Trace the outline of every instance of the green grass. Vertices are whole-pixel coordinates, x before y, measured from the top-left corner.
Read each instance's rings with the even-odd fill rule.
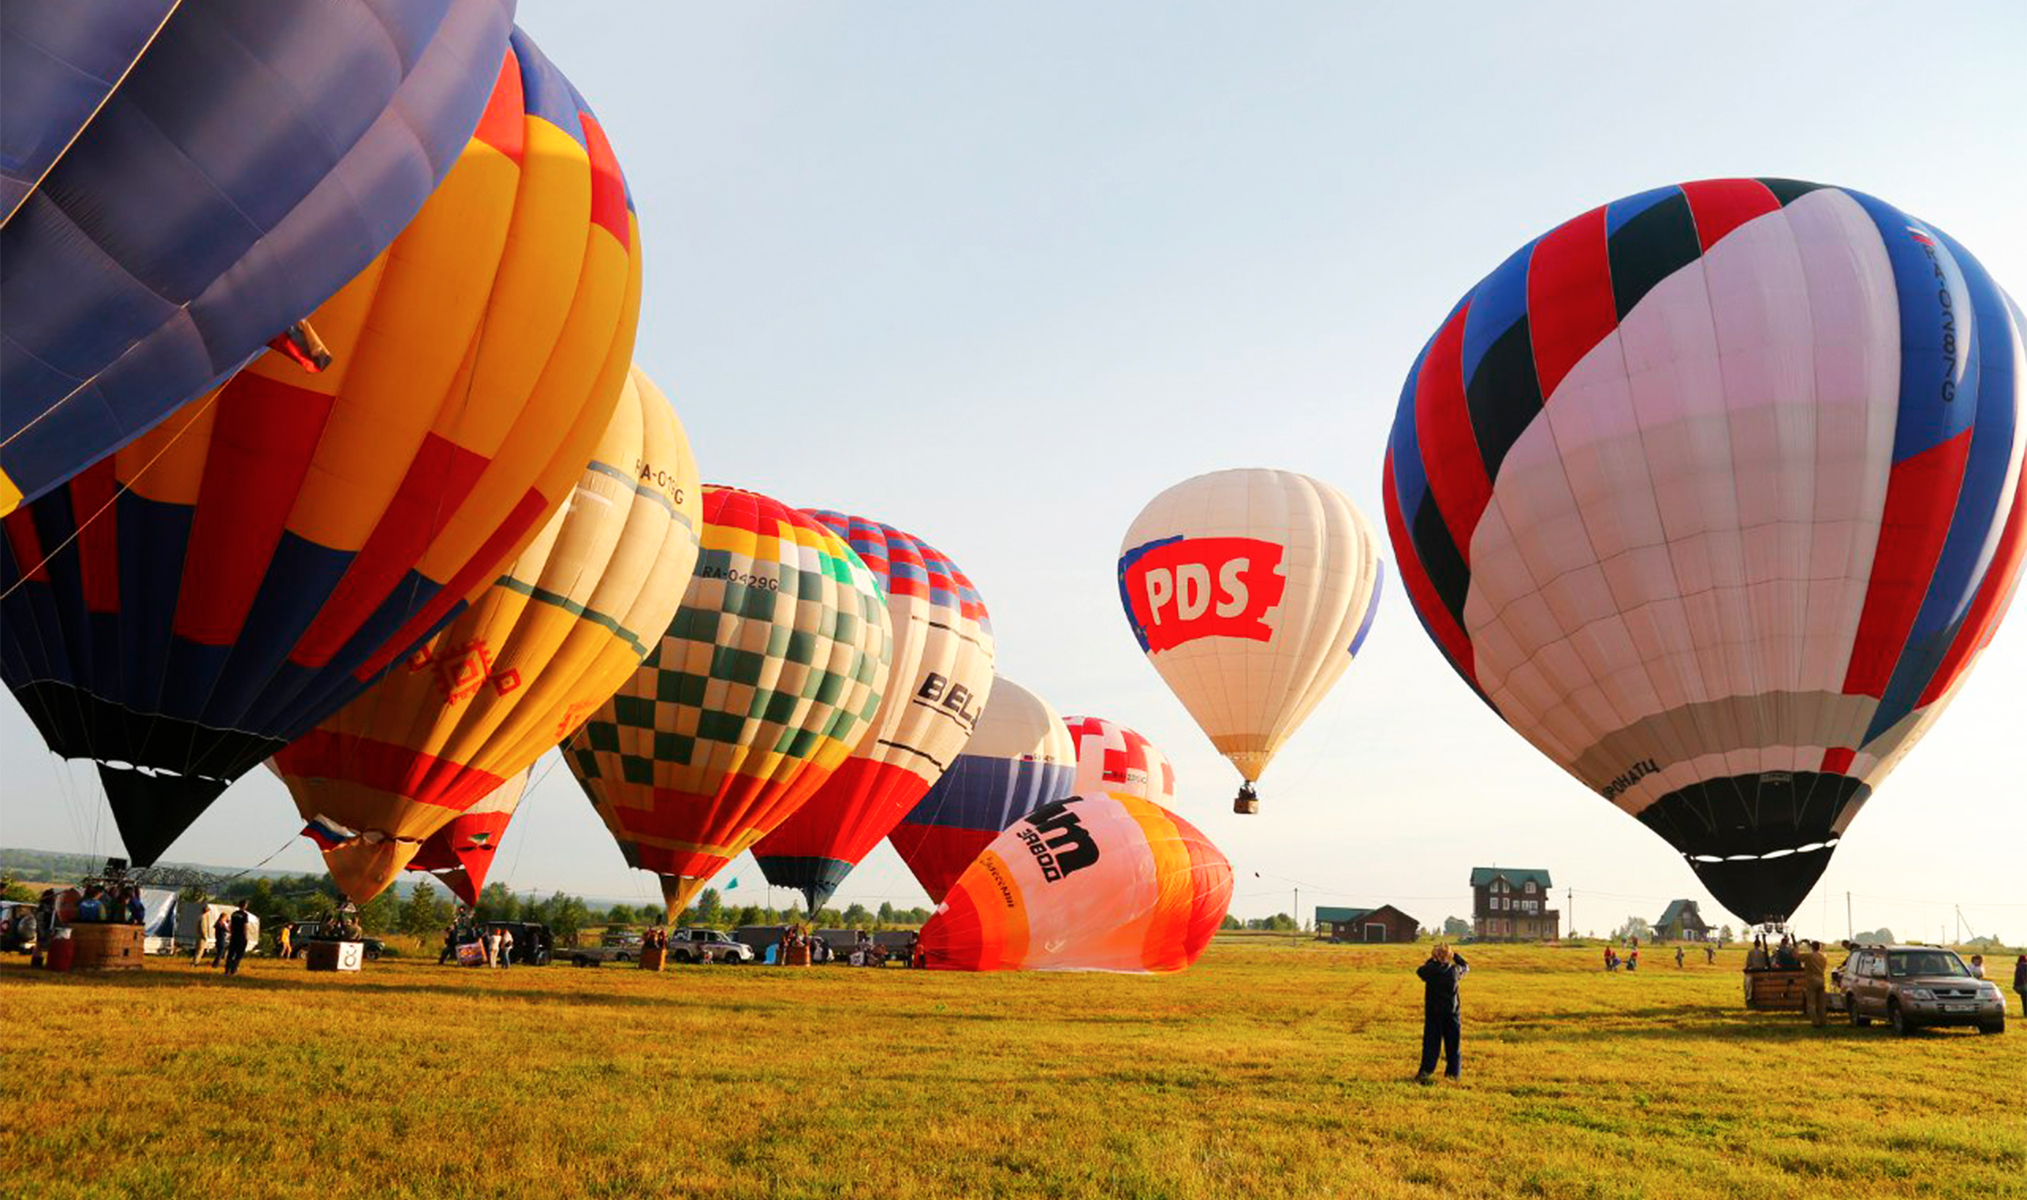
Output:
[[[9,1112],[0,1123],[0,1195],[45,1197],[795,1197],[1803,1197],[2022,1195],[2027,1172],[2027,1020],[2000,1037],[1942,1030],[1908,1039],[1740,1009],[1737,951],[1678,973],[1661,949],[1639,975],[1600,973],[1595,949],[1476,948],[1465,988],[1465,1081],[1426,1088],[1410,1083],[1419,1046],[1418,950],[1226,938],[1181,977],[1031,976],[746,967],[460,970],[410,958],[374,964],[356,978],[307,974],[300,964],[252,960],[236,981],[163,959],[128,977],[47,976],[10,959],[0,970]]]

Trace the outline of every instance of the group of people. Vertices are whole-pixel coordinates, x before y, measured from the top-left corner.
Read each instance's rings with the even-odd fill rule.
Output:
[[[506,970],[510,965],[515,940],[511,929],[498,925],[485,925],[479,922],[475,914],[460,906],[452,923],[446,928],[438,965],[456,959],[461,962],[460,948],[467,945],[477,945],[481,961],[472,965],[483,965]]]
[[[248,947],[250,929],[257,926],[246,900],[241,900],[234,909],[218,913],[207,929],[201,916],[192,963],[201,964],[209,950],[212,968],[222,968],[226,975],[236,975]]]
[[[1746,970],[1764,970],[1769,969],[1792,970],[1800,968],[1803,954],[1802,944],[1788,934],[1783,933],[1776,944],[1770,947],[1764,934],[1756,936],[1752,947],[1748,952],[1745,966]],[[1816,953],[1820,953],[1820,943],[1813,943]]]
[[[802,926],[785,926],[775,944],[769,948],[765,961],[770,964],[785,964],[804,960],[813,965],[834,962],[838,956],[828,940]],[[910,932],[908,944],[899,951],[879,944],[868,931],[860,930],[844,957],[849,966],[881,967],[899,956],[907,967],[921,967],[923,963],[919,932]]]
[[[1639,961],[1639,951],[1635,940],[1626,955],[1621,956],[1615,947],[1608,945],[1604,948],[1604,967],[1608,972],[1623,969],[1630,972],[1637,970]]]

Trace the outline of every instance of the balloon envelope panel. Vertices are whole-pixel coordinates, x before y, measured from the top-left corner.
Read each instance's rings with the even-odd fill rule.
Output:
[[[1747,920],[1783,919],[1808,892],[1861,805],[1947,701],[1993,630],[2018,579],[2022,549],[2022,316],[1979,263],[1944,232],[1861,192],[1788,180],[1728,179],[1664,187],[1588,211],[1523,247],[1469,293],[1422,350],[1404,388],[1386,457],[1383,502],[1404,582],[1422,623],[1465,682],[1551,759],[1682,851],[1722,903]]]
[[[893,630],[893,654],[889,685],[872,724],[847,761],[801,806],[754,847],[756,859],[771,885],[802,890],[811,913],[818,911],[847,875],[902,819],[966,746],[993,687],[994,644],[987,610],[968,578],[949,558],[917,537],[878,522],[824,510],[807,510],[851,545],[884,588]]]
[[[131,858],[147,864],[233,779],[351,699],[485,588],[542,529],[578,479],[617,402],[632,346],[640,282],[639,240],[610,149],[557,70],[517,33],[481,123],[443,184],[393,246],[313,314],[334,362],[317,375],[272,352],[144,436],[6,519],[0,555],[0,673],[57,754],[97,761]]]
[[[1196,828],[1157,804],[1126,794],[1066,797],[1029,814],[1000,835],[960,877],[921,934],[920,944],[928,967],[953,970],[1086,970],[1171,973],[1191,966],[1211,939],[1228,910],[1234,881],[1229,862]]]
[[[1003,830],[1030,811],[1073,793],[1077,755],[1067,727],[1047,701],[1006,678],[995,676],[991,699],[964,750],[888,837],[932,900],[940,903],[956,879]]]
[[[1257,781],[1272,757],[1341,677],[1369,630],[1382,580],[1378,533],[1342,493],[1325,483],[1293,472],[1249,468],[1211,473],[1176,484],[1151,500],[1126,533],[1118,563],[1118,584],[1127,619],[1142,649],[1221,754],[1231,760],[1245,781]]]
[[[7,5],[0,21],[0,131],[4,131],[0,303],[9,316],[0,338],[0,513],[47,490],[152,427],[177,405],[220,381],[367,266],[406,226],[459,156],[486,104],[509,34],[512,0],[213,0],[169,6],[154,0],[65,0]]]

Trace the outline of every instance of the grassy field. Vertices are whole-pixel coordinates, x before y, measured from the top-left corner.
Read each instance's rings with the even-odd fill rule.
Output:
[[[1998,1037],[1941,1030],[1902,1040],[1879,1028],[1811,1030],[1799,1017],[1741,1011],[1737,951],[1679,972],[1657,951],[1639,975],[1600,973],[1593,949],[1475,948],[1465,990],[1465,1080],[1416,1087],[1420,951],[1232,938],[1181,977],[967,976],[927,972],[739,967],[459,970],[410,959],[377,963],[356,978],[307,974],[299,963],[251,960],[236,981],[164,960],[128,977],[46,976],[11,958],[0,970],[7,1114],[0,1122],[0,1193],[24,1197],[852,1197],[1567,1197],[2002,1196],[2027,1192],[2027,1020]]]

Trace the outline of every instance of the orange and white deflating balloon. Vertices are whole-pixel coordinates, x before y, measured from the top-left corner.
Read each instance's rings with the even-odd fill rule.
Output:
[[[935,969],[984,971],[1009,970],[1175,972],[1194,964],[1226,915],[1234,886],[1229,860],[1191,824],[1155,803],[1124,793],[1104,793],[1053,801],[1020,820],[999,836],[959,878],[920,935],[925,965]]]
[[[1122,604],[1139,645],[1218,750],[1234,764],[1244,781],[1234,811],[1257,811],[1252,787],[1276,753],[1342,675],[1369,631],[1382,583],[1377,531],[1340,491],[1311,477],[1274,469],[1217,471],[1182,482],[1159,494],[1135,519],[1122,544],[1117,572]]]

